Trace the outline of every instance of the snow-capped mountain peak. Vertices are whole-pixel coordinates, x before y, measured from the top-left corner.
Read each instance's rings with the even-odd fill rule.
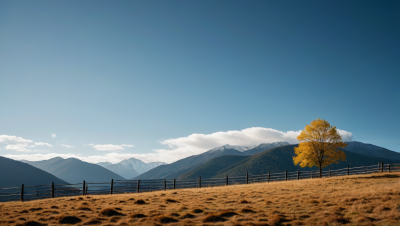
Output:
[[[249,146],[251,147],[245,146],[231,145],[227,144],[225,145],[211,149],[210,152],[220,151],[228,149],[238,150],[237,151],[243,152],[253,147]]]
[[[129,179],[144,173],[160,165],[164,165],[166,163],[162,162],[155,162],[147,163],[147,164],[140,160],[133,158],[129,158],[131,159],[126,159],[121,161],[121,162],[114,164],[112,164],[108,162],[96,163],[99,165],[111,171],[120,175],[125,178]]]
[[[257,148],[261,148],[259,149],[266,148],[268,149],[271,148],[285,145],[289,145],[289,143],[287,142],[274,142],[272,143],[262,143],[258,145],[249,146],[245,146],[231,145],[228,144],[211,149],[210,152],[221,151],[221,150],[232,149],[242,152],[244,152],[250,149]]]
[[[287,142],[275,142],[271,143],[260,143],[262,144],[255,146],[258,148],[269,148],[281,146],[286,145],[291,145]]]

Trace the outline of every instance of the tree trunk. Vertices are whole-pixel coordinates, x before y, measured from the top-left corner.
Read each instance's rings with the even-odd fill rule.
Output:
[[[322,178],[322,164],[319,165],[320,174],[320,178]]]

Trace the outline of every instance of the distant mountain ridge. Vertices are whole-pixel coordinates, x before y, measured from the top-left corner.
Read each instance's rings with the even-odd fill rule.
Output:
[[[56,157],[48,160],[38,161],[22,161],[47,172],[67,182],[72,183],[80,183],[84,180],[87,182],[107,182],[112,180],[110,179],[121,180],[126,179],[117,174],[113,172],[98,165],[81,161],[81,160],[73,158],[64,159],[60,157]]]
[[[22,183],[26,186],[44,185],[48,185],[53,182],[56,184],[68,184],[66,181],[62,180],[51,174],[47,172],[37,168],[29,164],[18,161],[0,156],[0,172],[4,172],[0,174],[0,187],[19,187]]]
[[[127,179],[135,177],[148,171],[158,166],[166,164],[163,162],[155,162],[147,163],[147,164],[140,160],[133,158],[129,158],[131,159],[126,159],[118,163],[114,164],[108,162],[104,162],[98,163],[97,164]]]
[[[344,148],[347,152],[348,151],[367,156],[374,157],[385,158],[395,160],[400,160],[400,153],[389,150],[375,145],[363,143],[361,142],[354,141],[350,142],[347,142],[348,146]]]
[[[285,145],[289,143],[285,142],[274,142],[276,143],[264,144],[259,144],[261,145],[247,147],[230,145],[225,145],[218,147],[212,149],[204,153],[198,155],[190,156],[186,158],[182,159],[170,164],[164,165],[159,166],[149,171],[132,179],[170,179],[177,178],[186,173],[194,169],[209,160],[217,157],[226,155],[247,156],[252,154],[250,153],[258,153],[263,151],[263,147],[275,146]]]

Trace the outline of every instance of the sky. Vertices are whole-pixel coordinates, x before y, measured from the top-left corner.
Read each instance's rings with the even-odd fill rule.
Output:
[[[278,141],[297,142],[296,137],[305,126],[318,118],[324,119],[339,129],[345,141],[360,141],[400,152],[400,89],[400,1],[286,1],[210,1],[152,1],[106,1],[98,0],[74,1],[35,1],[5,0],[0,3],[0,155],[11,158],[37,161],[54,157],[75,157],[92,163],[108,161],[114,163],[133,157],[145,162],[162,161],[167,163],[226,144],[247,146]]]

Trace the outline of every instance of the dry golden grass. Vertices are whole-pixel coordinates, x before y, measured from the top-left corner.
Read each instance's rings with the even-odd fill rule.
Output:
[[[233,185],[225,187],[221,187],[150,192],[151,193],[70,197],[21,202],[0,203],[0,225],[55,225],[64,224],[87,225],[241,225],[332,225],[400,225],[400,173],[385,174],[373,174],[361,176],[347,176],[330,178],[268,183],[262,183],[246,185]]]

